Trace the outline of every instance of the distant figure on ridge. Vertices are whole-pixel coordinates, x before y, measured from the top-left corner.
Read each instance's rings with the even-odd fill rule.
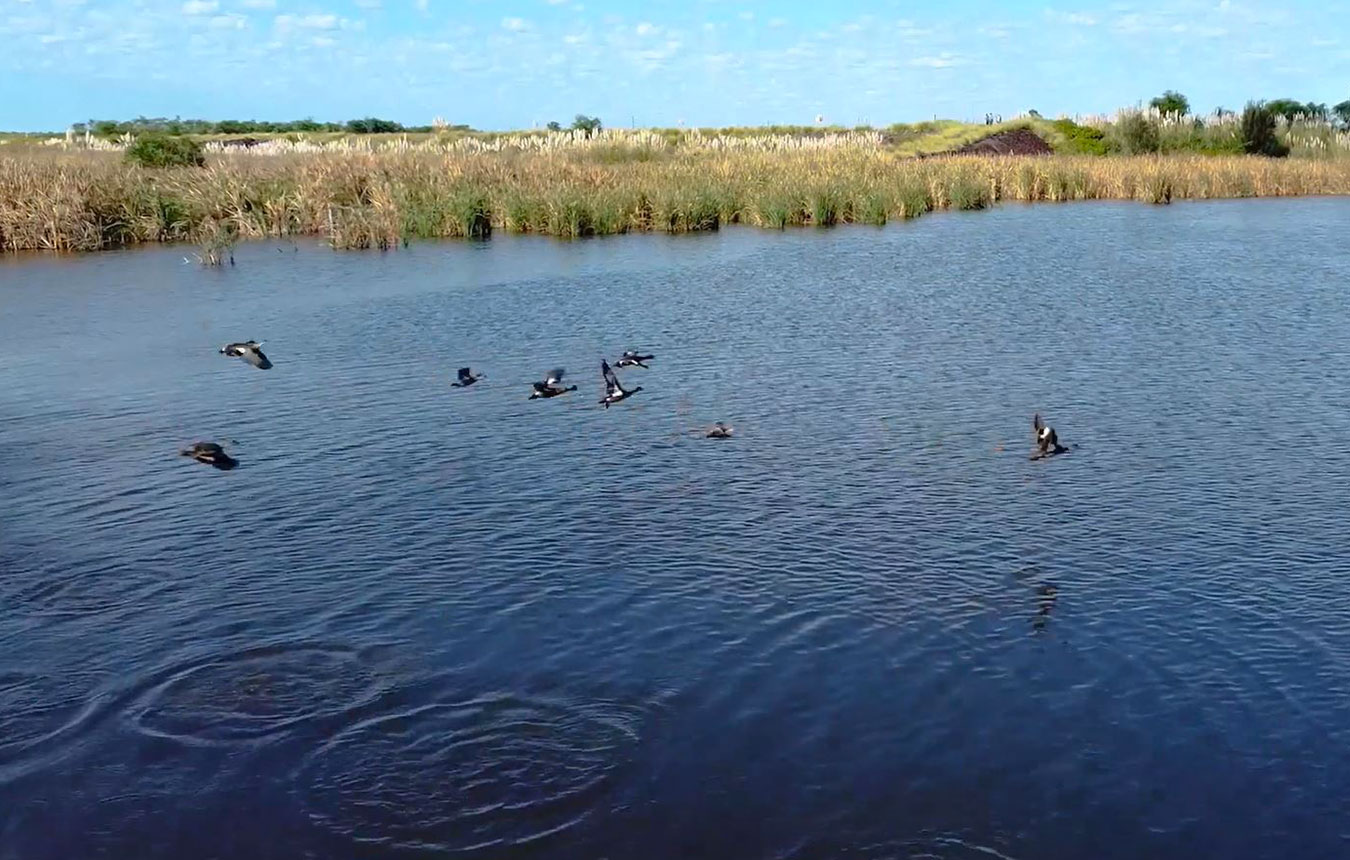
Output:
[[[1069,449],[1059,444],[1055,430],[1042,422],[1039,414],[1034,414],[1033,419],[1033,425],[1037,446],[1036,451],[1031,455],[1031,459],[1041,459],[1067,452]]]
[[[467,388],[484,377],[482,373],[474,374],[469,367],[463,367],[458,370],[458,378],[456,382],[452,383],[452,387]]]
[[[263,370],[272,369],[272,364],[261,350],[261,343],[250,340],[246,342],[230,343],[220,348],[220,353],[231,357],[240,358],[257,368]]]
[[[532,383],[532,392],[528,399],[551,398],[568,392],[577,390],[577,386],[563,387],[559,386],[566,371],[562,368],[556,368],[547,374],[545,381]]]
[[[234,468],[238,465],[238,461],[225,452],[221,445],[213,442],[196,442],[188,448],[181,450],[180,455],[190,457],[198,462],[210,465],[221,470],[229,470]]]
[[[619,402],[643,390],[640,385],[630,390],[622,387],[607,361],[602,358],[602,375],[605,381],[607,393],[599,403],[607,408],[611,405]]]
[[[616,363],[616,368],[622,369],[632,367],[636,367],[649,368],[644,362],[654,359],[655,355],[641,355],[635,351],[625,351],[621,357]]]

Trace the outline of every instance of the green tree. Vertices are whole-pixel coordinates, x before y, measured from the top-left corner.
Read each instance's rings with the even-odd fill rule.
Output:
[[[1180,93],[1172,90],[1167,90],[1161,95],[1151,100],[1150,106],[1164,116],[1175,116],[1179,117],[1187,115],[1191,109],[1186,97]]]
[[[555,121],[549,121],[546,126],[547,130],[556,132],[557,131],[561,131],[562,128],[559,122]]]
[[[1343,127],[1350,129],[1350,100],[1346,100],[1333,106],[1331,111],[1340,122]]]
[[[1115,150],[1128,155],[1154,153],[1161,148],[1161,136],[1157,124],[1147,116],[1138,112],[1132,112],[1121,118],[1112,128],[1112,145]]]
[[[583,114],[577,114],[572,125],[572,129],[584,131],[588,139],[594,133],[603,129],[602,123],[599,117],[589,117]]]
[[[404,131],[403,126],[399,123],[371,117],[363,119],[352,120],[346,123],[346,130],[351,133],[360,134],[393,133]]]
[[[161,132],[146,132],[137,136],[133,144],[127,148],[125,156],[129,162],[147,167],[205,166],[205,158],[200,144],[188,137],[174,136]]]
[[[1241,120],[1241,132],[1244,152],[1269,157],[1283,157],[1288,155],[1289,150],[1287,146],[1280,142],[1276,134],[1276,114],[1269,105],[1258,102],[1249,102],[1244,110]]]
[[[1295,99],[1283,98],[1266,102],[1265,106],[1276,116],[1291,121],[1304,116],[1316,118],[1320,111],[1325,110],[1325,106],[1312,103],[1302,103]]]

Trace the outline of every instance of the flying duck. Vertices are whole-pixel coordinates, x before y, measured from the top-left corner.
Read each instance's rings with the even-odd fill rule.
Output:
[[[632,367],[639,367],[645,368],[649,367],[644,362],[654,359],[655,355],[642,355],[632,350],[624,352],[620,359],[616,362],[615,367],[621,369]]]
[[[257,368],[263,370],[271,369],[272,365],[270,361],[260,349],[261,343],[250,340],[246,342],[229,343],[219,349],[220,353],[232,357],[240,358]]]
[[[190,457],[198,462],[210,465],[221,470],[229,470],[234,468],[238,465],[238,461],[225,452],[221,445],[213,442],[196,442],[189,447],[180,451],[180,455]]]
[[[1034,414],[1033,419],[1033,425],[1037,446],[1036,451],[1031,455],[1031,459],[1040,459],[1067,452],[1069,449],[1059,444],[1055,430],[1042,422],[1039,414]]]
[[[528,399],[551,398],[568,392],[577,390],[577,386],[562,387],[560,384],[566,371],[562,368],[557,368],[550,371],[543,382],[536,382],[532,384],[532,392]]]
[[[607,408],[612,404],[617,403],[642,390],[641,385],[631,389],[624,389],[606,360],[602,359],[602,374],[605,381],[607,394],[599,403]]]
[[[458,378],[456,382],[452,383],[452,387],[458,387],[465,388],[470,386],[484,377],[482,373],[474,374],[469,367],[463,367],[458,370]]]
[[[706,432],[706,438],[719,439],[727,439],[732,438],[734,432],[733,428],[719,421],[710,429]]]

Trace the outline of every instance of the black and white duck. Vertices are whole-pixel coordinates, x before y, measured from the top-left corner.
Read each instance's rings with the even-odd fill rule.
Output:
[[[565,372],[564,368],[555,368],[548,373],[545,381],[532,383],[532,392],[528,399],[535,399],[555,397],[578,389],[575,385],[566,387],[560,386]]]
[[[606,395],[599,403],[607,408],[643,390],[641,385],[630,389],[623,388],[608,362],[602,359],[602,373],[606,386]]]
[[[1031,459],[1041,459],[1067,452],[1069,449],[1060,444],[1055,430],[1043,422],[1038,413],[1033,418],[1033,428],[1036,440],[1036,451],[1031,455]]]
[[[735,429],[718,420],[706,433],[706,438],[717,439],[727,439],[732,438]]]
[[[619,369],[634,367],[648,368],[647,361],[650,361],[656,357],[650,354],[646,355],[639,354],[638,352],[629,350],[624,352],[620,359],[616,362],[615,367]]]
[[[482,373],[474,374],[469,367],[463,367],[458,370],[457,381],[453,383],[451,387],[466,388],[472,385],[484,377]]]
[[[238,465],[238,461],[227,453],[220,444],[212,442],[196,442],[187,448],[180,451],[180,455],[190,457],[198,462],[209,465],[221,470],[229,470],[234,468]]]
[[[252,340],[244,342],[229,343],[219,349],[220,353],[232,357],[240,358],[257,368],[263,370],[271,369],[273,365],[260,348],[262,344]]]

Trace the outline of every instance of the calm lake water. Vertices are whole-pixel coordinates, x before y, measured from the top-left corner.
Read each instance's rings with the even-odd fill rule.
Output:
[[[1145,205],[1082,204],[938,215],[888,227],[627,237],[570,243],[513,237],[351,255],[308,243],[240,247],[235,268],[185,266],[181,248],[0,261],[0,858],[411,858],[433,856],[576,858],[1325,858],[1350,856],[1350,301],[1350,199]],[[598,364],[630,347],[656,353],[651,369],[622,372],[644,391],[605,411]],[[194,439],[230,439],[241,468],[220,473],[175,453]],[[1047,462],[1029,462],[1036,409],[1077,449]],[[581,389],[561,399],[528,402],[529,384],[558,364]],[[275,369],[262,373],[215,350],[247,337],[263,340]],[[448,385],[465,363],[488,375],[466,391]],[[730,442],[701,438],[716,419],[736,426]]]

